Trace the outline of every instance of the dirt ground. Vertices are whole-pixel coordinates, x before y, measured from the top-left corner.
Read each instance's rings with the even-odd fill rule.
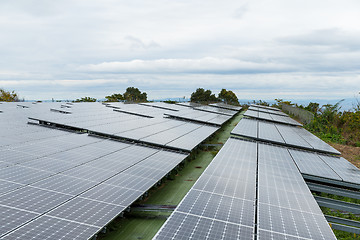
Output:
[[[358,168],[360,169],[360,147],[356,147],[350,146],[334,143],[328,143],[343,154],[341,156],[348,160]]]

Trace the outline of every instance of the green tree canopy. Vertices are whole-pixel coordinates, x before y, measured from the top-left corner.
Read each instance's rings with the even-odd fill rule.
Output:
[[[12,92],[4,90],[5,89],[0,88],[0,101],[11,102],[16,102],[20,101],[18,95],[13,90]]]
[[[147,93],[143,92],[143,94],[138,88],[132,87],[128,87],[123,95],[124,100],[130,102],[146,102],[147,100]]]
[[[191,94],[191,102],[206,103],[213,102],[217,102],[217,98],[216,98],[215,94],[212,94],[211,90],[206,90],[202,88],[197,88],[196,91]]]
[[[239,105],[239,102],[237,97],[235,93],[230,90],[228,92],[226,89],[222,89],[218,95],[218,99],[222,101],[227,104]]]
[[[123,101],[124,99],[123,95],[121,94],[113,94],[109,96],[105,96],[106,100],[106,102],[116,102]]]
[[[89,97],[83,97],[79,99],[74,100],[76,101],[74,102],[96,102],[97,99]]]

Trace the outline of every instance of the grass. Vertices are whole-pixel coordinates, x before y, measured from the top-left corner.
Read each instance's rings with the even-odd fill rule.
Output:
[[[218,151],[220,150],[221,146],[214,146],[216,147],[202,148],[197,150],[191,155],[192,160],[187,160],[184,167],[175,175],[170,179],[166,180],[162,185],[149,191],[149,195],[146,199],[136,202],[142,204],[167,205],[178,205],[215,156]],[[152,239],[164,223],[166,221],[166,217],[170,215],[170,212],[151,212],[133,211],[125,214],[122,218],[120,217],[116,219],[108,226],[108,230],[106,234],[99,234],[98,239],[107,240],[115,240],[119,239],[130,240],[143,240]],[[212,138],[207,140],[205,144],[224,144],[229,137],[231,131],[242,118],[242,114],[238,114],[222,127]]]

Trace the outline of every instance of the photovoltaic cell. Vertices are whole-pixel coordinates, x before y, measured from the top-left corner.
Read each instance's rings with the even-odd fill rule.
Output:
[[[10,191],[14,190],[23,186],[22,184],[15,183],[2,180],[0,180],[0,195],[9,191]]]
[[[56,239],[60,240],[77,239],[88,239],[99,231],[100,231],[99,227],[88,225],[62,219],[51,217],[45,216],[41,216],[35,220],[25,225],[5,236],[2,238],[6,240],[23,239],[27,239],[36,240],[40,239],[45,240],[51,240]]]
[[[167,223],[155,237],[155,239],[163,240],[174,239],[211,239],[215,240],[226,239],[242,239],[246,240],[254,238],[253,233],[253,228],[248,227],[229,223],[201,217],[182,213],[178,212],[174,212],[170,217]]]
[[[21,184],[30,184],[45,178],[48,177],[54,173],[38,170],[30,168],[14,165],[6,168],[0,169],[0,179],[9,181]]]
[[[12,208],[5,206],[0,205],[0,214],[1,212],[0,219],[0,238],[7,233],[13,230],[31,220],[40,215],[32,212],[24,211],[18,209]]]
[[[29,211],[41,214],[63,203],[71,198],[72,196],[59,193],[49,191],[35,188],[28,186],[27,186],[0,196],[0,205],[11,207],[15,208]]]
[[[62,174],[59,174],[55,175],[35,183],[30,186],[57,192],[70,195],[75,196],[95,186],[97,184],[94,182],[74,177],[68,176]]]
[[[55,209],[46,214],[48,216],[52,216],[68,220],[97,226],[101,228],[109,223],[113,218],[127,208],[124,206],[114,205],[82,198],[75,198]]]
[[[111,204],[113,204],[121,206],[128,206],[131,204],[140,197],[143,193],[143,192],[131,189],[126,189],[128,188],[114,186],[106,184],[101,184],[80,195],[80,197],[86,198],[91,200],[95,200]]]

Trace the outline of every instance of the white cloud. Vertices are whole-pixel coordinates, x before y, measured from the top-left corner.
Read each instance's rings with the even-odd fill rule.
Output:
[[[359,14],[360,2],[356,0],[339,1],[333,0],[294,0],[214,1],[187,0],[179,1],[164,0],[154,1],[135,0],[131,1],[103,0],[82,1],[4,0],[0,2],[0,30],[2,34],[0,41],[0,87],[13,88],[21,93],[26,98],[46,98],[52,95],[68,97],[78,94],[100,97],[114,92],[123,92],[128,85],[135,85],[147,90],[152,98],[166,94],[173,96],[190,94],[196,87],[216,89],[226,88],[235,89],[239,94],[256,98],[260,96],[295,96],[313,98],[318,96],[343,97],[358,89],[360,62],[360,35]]]
[[[223,59],[211,57],[207,57],[199,59],[172,59],[142,60],[134,60],[127,62],[106,62],[98,64],[90,64],[77,68],[81,71],[107,72],[112,73],[116,72],[119,73],[210,73],[229,74],[255,72],[284,72],[292,70],[291,67],[285,64],[267,63],[260,63],[243,61],[235,59]]]

